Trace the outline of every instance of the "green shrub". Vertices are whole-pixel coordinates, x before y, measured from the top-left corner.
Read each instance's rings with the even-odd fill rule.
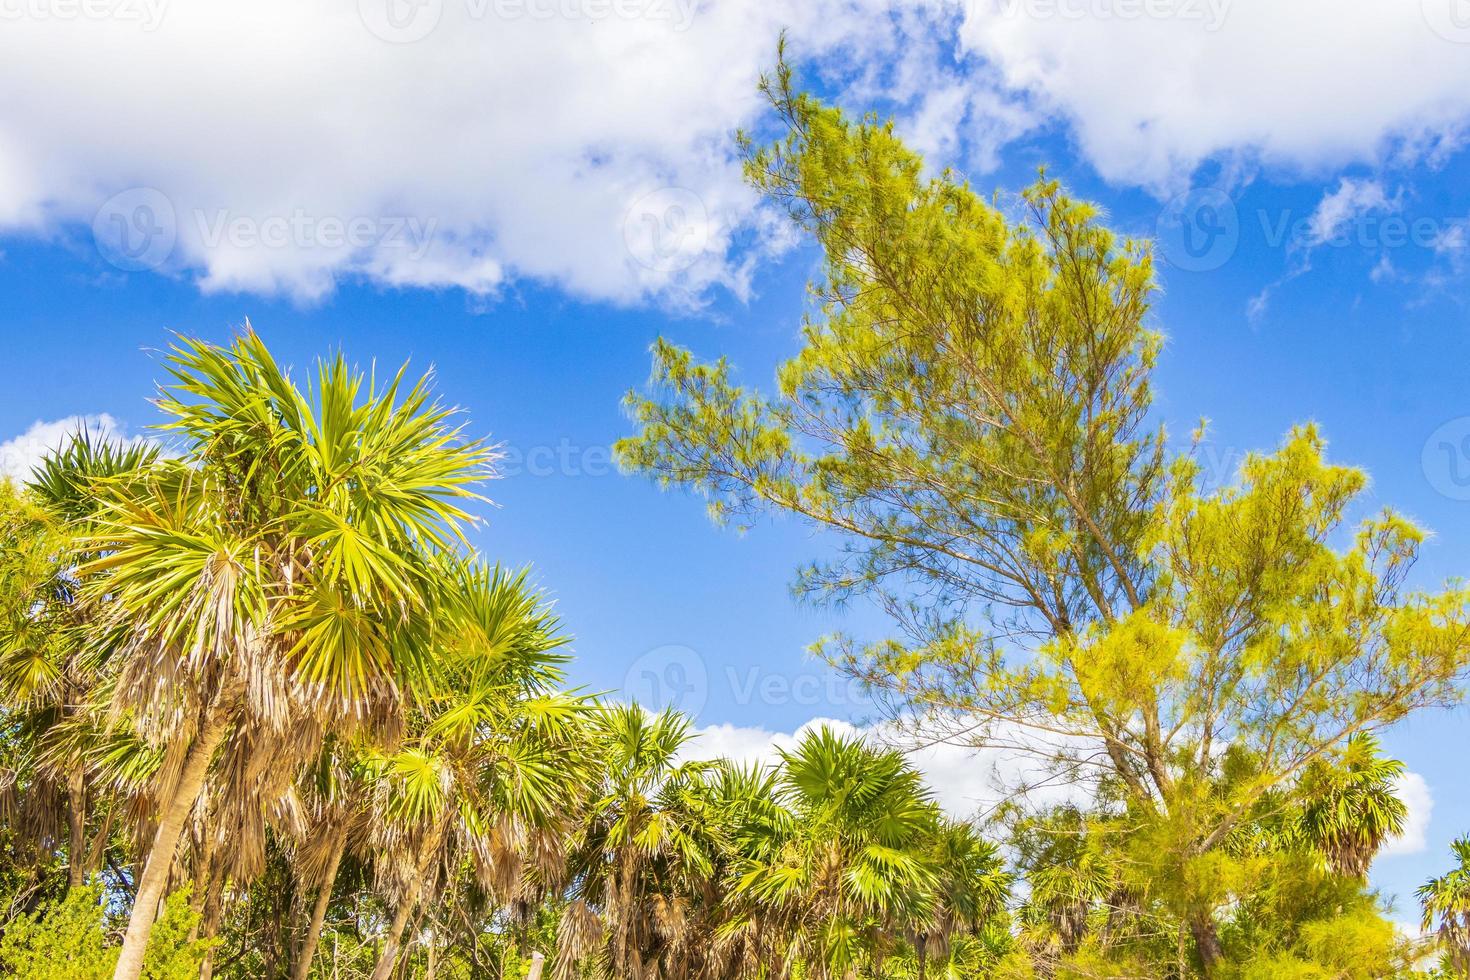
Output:
[[[34,915],[17,917],[6,929],[0,941],[0,975],[15,980],[107,980],[112,974],[120,949],[108,939],[114,918],[104,905],[100,887],[73,889],[63,900],[43,905]],[[150,939],[143,972],[144,980],[190,980],[197,977],[209,941],[189,939],[200,918],[189,905],[190,891],[186,886],[169,897]]]

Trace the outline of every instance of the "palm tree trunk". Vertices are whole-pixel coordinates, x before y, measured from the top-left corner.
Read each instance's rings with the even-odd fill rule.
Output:
[[[340,861],[345,849],[346,830],[339,832],[318,891],[307,933],[302,943],[292,975],[293,980],[306,980],[316,951]]]
[[[397,959],[401,943],[401,939],[409,918],[417,902],[419,891],[419,884],[417,879],[400,902],[393,921],[385,938],[377,964],[372,976],[372,980],[389,980]]]
[[[140,980],[146,946],[165,891],[178,842],[185,824],[202,790],[212,757],[227,733],[228,726],[221,712],[211,711],[197,739],[188,751],[177,787],[164,810],[144,868],[139,878],[133,907],[120,956],[112,980]]]
[[[191,873],[192,892],[191,907],[198,918],[189,934],[189,941],[193,942],[199,938],[201,928],[206,916],[213,879],[212,875],[214,843],[213,835],[206,832],[200,841],[196,842],[193,857],[193,867]]]
[[[68,774],[68,815],[69,827],[68,872],[67,891],[81,887],[84,883],[88,863],[84,856],[86,849],[85,834],[86,798],[84,773],[79,765]]]
[[[531,966],[527,976],[527,980],[540,980],[542,975],[545,962],[545,957],[539,952],[533,952]]]
[[[212,941],[217,938],[222,921],[222,912],[224,877],[218,873],[210,876],[206,894],[203,916],[203,933],[206,940]],[[200,980],[212,980],[217,947],[212,944],[205,952],[200,971]]]
[[[371,980],[390,980],[401,945],[402,935],[413,912],[417,906],[423,883],[443,836],[444,829],[442,825],[433,829],[423,843],[417,864],[417,872],[407,892],[402,898],[385,941]]]

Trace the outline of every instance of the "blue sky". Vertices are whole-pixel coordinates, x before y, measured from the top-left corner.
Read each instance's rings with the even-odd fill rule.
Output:
[[[813,254],[740,187],[730,133],[767,124],[752,86],[784,26],[810,83],[853,108],[888,111],[934,166],[954,165],[982,191],[1014,195],[1043,164],[1128,234],[1159,237],[1163,258],[1156,321],[1170,339],[1157,375],[1158,413],[1182,437],[1201,415],[1212,421],[1205,463],[1226,480],[1246,451],[1271,448],[1295,422],[1320,422],[1338,459],[1370,470],[1373,508],[1392,504],[1435,530],[1416,574],[1425,586],[1470,571],[1470,149],[1470,21],[1437,0],[1390,5],[1159,0],[1145,16],[1126,0],[1023,0],[961,6],[822,0],[808,4],[627,0],[627,17],[581,0],[533,9],[430,0],[386,21],[372,0],[356,4],[258,4],[253,15],[182,1],[108,0],[110,16],[64,18],[56,5],[18,4],[0,36],[0,85],[32,96],[0,106],[0,466],[16,472],[80,416],[137,437],[154,418],[147,401],[170,330],[223,340],[248,317],[284,360],[299,365],[340,346],[355,360],[436,368],[439,390],[510,453],[476,543],[493,559],[534,566],[576,639],[575,679],[593,689],[679,695],[719,749],[753,754],[815,717],[863,721],[861,698],[804,657],[805,646],[834,627],[880,632],[873,612],[798,609],[787,594],[793,568],[825,545],[797,523],[775,521],[741,535],[711,527],[701,503],[616,474],[607,447],[628,430],[619,398],[648,375],[648,344],[663,334],[706,355],[727,354],[756,385],[793,349]],[[1417,777],[1411,791],[1423,833],[1377,863],[1374,880],[1401,897],[1444,862],[1449,839],[1470,830],[1470,711],[1416,717],[1387,738]],[[953,801],[967,798],[980,763],[946,757],[930,767]]]

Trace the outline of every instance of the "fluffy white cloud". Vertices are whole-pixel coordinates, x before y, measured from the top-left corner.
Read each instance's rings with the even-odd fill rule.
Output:
[[[1341,3],[1334,0],[983,0],[969,6],[962,33],[967,49],[996,65],[1009,85],[1024,90],[1071,121],[1084,152],[1105,176],[1118,181],[1163,186],[1178,182],[1203,161],[1224,154],[1238,169],[1264,165],[1306,170],[1407,155],[1417,157],[1440,155],[1459,144],[1470,102],[1470,29],[1452,18],[1457,0],[1406,0],[1389,3]]]
[[[988,748],[980,750],[942,743],[907,753],[915,766],[923,772],[940,805],[955,818],[967,818],[982,814],[1011,797],[1018,785],[1027,784],[1032,802],[1047,804],[1084,799],[1084,791],[1074,784],[1046,783],[1047,773],[1037,757],[1011,748]],[[740,763],[770,763],[777,760],[779,750],[790,750],[805,732],[825,726],[845,735],[862,735],[880,742],[887,741],[888,732],[881,726],[861,728],[840,720],[816,718],[791,733],[775,732],[758,727],[743,727],[726,724],[701,727],[686,754],[689,758],[708,759],[724,757]]]
[[[1408,813],[1403,834],[1387,843],[1380,853],[1380,857],[1415,854],[1425,851],[1427,846],[1426,837],[1433,813],[1433,797],[1425,780],[1418,773],[1406,772],[1397,780],[1396,791],[1407,807]]]
[[[321,296],[346,275],[393,286],[456,287],[487,295],[519,277],[554,283],[578,295],[630,303],[656,294],[695,303],[712,287],[745,294],[759,256],[784,244],[742,184],[730,134],[764,118],[754,79],[773,60],[777,35],[787,28],[795,57],[858,104],[896,107],[905,133],[940,160],[987,167],[1006,143],[1056,117],[1070,121],[1081,151],[1111,180],[1163,187],[1211,157],[1301,168],[1437,152],[1455,144],[1470,105],[1470,59],[1443,0],[1343,5],[1332,0],[684,0],[112,0],[83,4],[6,0],[0,4],[0,85],[10,96],[0,108],[0,231],[75,236],[90,228],[115,265],[193,277],[202,288]]]
[[[266,0],[243,5],[196,0],[111,0],[117,16],[62,18],[19,0],[0,35],[0,86],[13,95],[0,110],[0,228],[93,227],[105,255],[122,267],[193,273],[204,290],[280,291],[308,299],[324,293],[343,275],[361,275],[386,284],[493,291],[512,275],[553,281],[581,295],[627,301],[674,285],[692,295],[715,283],[743,293],[750,266],[733,255],[736,233],[754,226],[754,200],[741,183],[731,135],[761,110],[755,79],[774,59],[780,29],[790,27],[798,51],[818,54],[853,45],[878,58],[895,49],[881,0],[792,0],[696,3],[692,0]]]
[[[65,444],[72,436],[84,431],[99,439],[130,444],[148,441],[142,436],[129,436],[126,424],[109,414],[74,416],[52,421],[36,421],[23,433],[0,444],[0,478],[27,479],[44,456]]]

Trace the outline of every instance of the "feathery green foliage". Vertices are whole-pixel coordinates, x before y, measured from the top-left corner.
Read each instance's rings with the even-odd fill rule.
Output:
[[[1329,462],[1321,434],[1311,425],[1292,430],[1275,453],[1248,456],[1233,484],[1208,487],[1191,452],[1174,453],[1152,415],[1150,375],[1163,343],[1149,316],[1155,276],[1147,243],[1117,239],[1092,208],[1043,178],[1010,207],[984,201],[951,172],[929,175],[889,125],[846,115],[795,89],[784,64],[765,87],[788,132],[768,147],[747,143],[747,178],[815,240],[825,256],[797,354],[781,366],[770,394],[738,384],[727,361],[704,363],[663,339],[654,346],[652,382],[627,400],[638,431],[616,447],[626,468],[707,496],[715,519],[747,524],[763,513],[792,513],[843,541],[838,558],[800,570],[797,594],[819,604],[869,597],[890,614],[900,635],[875,644],[835,635],[817,645],[828,661],[865,684],[896,726],[920,742],[1017,745],[1100,801],[1088,821],[1103,869],[1125,869],[1105,886],[1147,898],[1134,927],[1103,930],[1077,895],[1074,927],[1099,936],[1120,962],[1211,974],[1225,967],[1220,931],[1264,883],[1260,856],[1236,848],[1273,801],[1306,795],[1306,830],[1341,873],[1362,874],[1378,846],[1402,826],[1389,763],[1356,763],[1363,735],[1421,708],[1457,703],[1470,663],[1470,592],[1461,584],[1426,593],[1405,585],[1424,532],[1390,510],[1350,527],[1346,518],[1367,484],[1362,472]],[[1085,876],[1068,879],[1090,911],[1107,899]]]

